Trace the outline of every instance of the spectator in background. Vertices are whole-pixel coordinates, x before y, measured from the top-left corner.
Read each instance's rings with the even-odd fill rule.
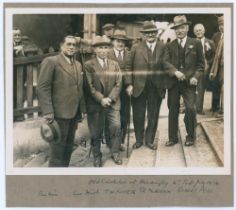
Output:
[[[204,115],[205,114],[203,110],[204,98],[205,90],[207,86],[207,83],[209,83],[209,79],[210,69],[213,61],[215,50],[215,45],[213,41],[209,39],[208,39],[204,36],[205,32],[205,28],[204,28],[203,24],[199,23],[194,26],[194,33],[197,39],[200,40],[203,48],[203,52],[205,61],[205,66],[204,71],[200,76],[198,81],[197,90],[196,103],[197,113],[200,114]]]
[[[109,58],[117,62],[118,62],[120,68],[123,76],[122,77],[122,87],[120,96],[121,104],[120,116],[121,120],[121,144],[123,144],[124,144],[128,124],[130,109],[130,101],[128,96],[126,92],[127,85],[125,72],[127,63],[129,59],[130,55],[129,51],[126,50],[125,47],[128,40],[125,30],[115,29],[114,34],[111,38],[113,47],[109,52],[108,57]],[[120,148],[121,151],[125,151],[125,146],[121,145]]]
[[[108,38],[109,38],[110,40],[113,35],[115,27],[114,24],[108,23],[106,24],[102,27],[103,32],[103,36],[104,35]]]
[[[212,85],[211,85],[213,93],[212,108],[212,112],[214,117],[216,117],[221,116],[218,114],[223,114],[223,107],[224,93],[223,95],[224,89],[224,16],[219,16],[218,19],[219,32],[215,33],[212,38],[215,44],[216,48],[215,56],[212,65],[209,77],[211,81],[212,79]]]

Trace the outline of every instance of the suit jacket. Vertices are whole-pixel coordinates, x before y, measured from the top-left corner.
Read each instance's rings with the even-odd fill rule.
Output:
[[[148,59],[148,49],[146,44],[145,40],[132,47],[129,61],[126,67],[127,74],[126,81],[127,84],[132,84],[134,88],[133,91],[133,95],[134,97],[138,97],[142,92],[145,86],[146,81],[148,73],[150,75],[151,73],[151,79],[152,83],[156,86],[156,88],[164,89],[168,83],[166,83],[166,72],[164,71],[163,64],[164,44],[161,42],[157,41],[155,49],[154,49],[156,56],[153,71],[149,70]],[[167,64],[166,65],[167,70],[169,66],[168,64]]]
[[[108,61],[107,66],[108,64],[107,70],[104,70],[97,60],[97,58],[93,58],[95,59],[90,60],[85,63],[86,86],[86,98],[85,96],[86,101],[87,111],[90,112],[97,112],[103,109],[101,102],[102,99],[108,97],[112,100],[112,103],[111,108],[115,110],[120,110],[120,97],[119,97],[121,89],[122,83],[122,76],[118,63],[110,59],[108,59]]]
[[[118,62],[120,69],[122,73],[122,82],[124,86],[128,85],[126,74],[126,68],[127,64],[129,61],[130,57],[130,53],[129,51],[125,49],[124,52],[123,58],[123,62],[120,62],[117,58],[113,49],[109,51],[108,58],[117,62]]]
[[[187,37],[187,38],[185,46],[185,68],[180,71],[185,74],[186,80],[189,83],[190,78],[194,77],[198,79],[203,71],[204,71],[205,63],[202,45],[200,41],[192,38]],[[167,44],[165,51],[164,59],[166,63],[171,64],[172,64],[172,68],[168,67],[165,67],[165,69],[168,73],[170,77],[168,82],[170,87],[171,87],[178,81],[176,77],[175,76],[175,71],[180,70],[178,69],[179,61],[178,42],[177,38],[171,42],[171,43]]]
[[[208,68],[206,68],[206,69],[209,74],[209,69],[210,69],[213,62],[213,61],[215,54],[215,45],[213,41],[209,39],[205,38],[204,49],[205,54],[205,58],[207,62],[208,66]]]
[[[72,68],[72,65],[68,63],[63,55],[60,54],[52,57],[45,58],[41,64],[40,72],[37,89],[39,102],[43,113],[44,114],[54,113],[54,116],[58,118],[71,119],[75,117],[80,111],[79,106],[82,102],[83,98],[83,82],[82,69],[81,64],[76,60],[73,65],[75,71],[71,71],[68,69]]]

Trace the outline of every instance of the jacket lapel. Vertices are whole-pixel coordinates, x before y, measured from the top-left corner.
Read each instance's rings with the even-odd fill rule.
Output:
[[[99,63],[96,57],[93,61],[94,69],[100,81],[103,86],[104,88],[105,86],[105,74],[104,70]]]
[[[141,46],[141,51],[146,61],[148,62],[148,52],[147,49],[148,51],[146,44],[146,43],[144,40]]]
[[[188,55],[191,50],[190,46],[191,44],[191,40],[187,37],[186,43],[185,46],[185,57]]]
[[[75,80],[75,76],[73,72],[70,71],[71,67],[71,66],[66,60],[62,54],[58,55],[60,56],[58,60],[59,60],[59,64],[61,65],[62,69],[63,70],[70,76]]]
[[[80,68],[77,62],[75,62],[76,74],[76,79],[78,86],[80,84],[82,80],[82,75],[84,73],[79,70]]]

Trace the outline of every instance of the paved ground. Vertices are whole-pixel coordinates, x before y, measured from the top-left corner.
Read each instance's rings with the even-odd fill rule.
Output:
[[[116,166],[111,159],[109,150],[104,144],[102,145],[103,159],[103,167],[184,167],[199,166],[203,167],[220,166],[223,164],[223,121],[218,119],[212,118],[210,111],[211,94],[208,92],[206,96],[204,108],[206,111],[206,115],[197,116],[199,124],[197,130],[198,140],[195,146],[190,148],[183,147],[183,141],[170,148],[163,146],[168,139],[168,114],[167,101],[163,99],[160,115],[158,131],[155,139],[158,145],[158,151],[153,151],[144,146],[137,150],[133,151],[131,147],[135,140],[133,125],[131,125],[129,152],[129,158],[127,158],[127,150],[121,153],[121,157],[123,158],[123,166]],[[49,150],[47,142],[44,142],[40,136],[39,127],[43,122],[41,117],[35,120],[27,120],[24,122],[20,122],[14,123],[14,167],[47,167]],[[89,157],[90,145],[90,141],[86,118],[83,123],[79,123],[76,134],[74,151],[71,158],[70,167],[93,167],[93,160],[92,153]],[[185,134],[185,130],[183,122],[183,114],[181,114],[179,119],[180,125],[180,139],[184,140]],[[217,133],[213,132],[217,129]]]

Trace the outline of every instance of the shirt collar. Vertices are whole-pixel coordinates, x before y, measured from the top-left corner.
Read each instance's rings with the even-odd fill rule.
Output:
[[[104,60],[106,60],[105,61],[107,64],[107,59],[106,57],[103,61],[103,59],[102,59],[97,56],[96,57],[99,63],[103,68],[104,64]]]
[[[62,52],[62,54],[66,60],[69,64],[72,64],[73,60],[74,62],[74,60],[73,56],[71,59],[69,58]],[[72,62],[71,61],[72,59]]]
[[[124,54],[124,50],[118,51],[120,50],[118,50],[114,48],[113,49],[115,53],[116,57],[118,57],[119,53],[120,52],[121,52],[121,53],[122,58]]]
[[[146,45],[150,48],[150,44],[152,46],[152,50],[156,48],[155,47],[157,42],[157,39],[156,41],[151,43],[146,41]]]
[[[182,46],[185,46],[187,40],[187,36],[185,36],[182,40]],[[178,43],[180,43],[180,39],[178,37]]]

